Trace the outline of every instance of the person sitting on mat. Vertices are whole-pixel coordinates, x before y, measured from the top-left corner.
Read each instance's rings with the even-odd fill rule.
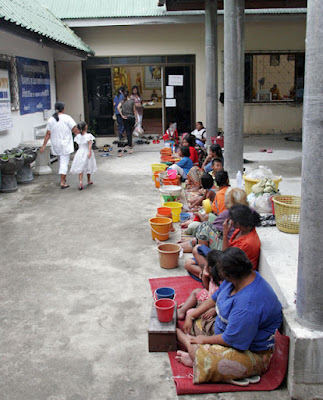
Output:
[[[189,149],[187,146],[181,146],[178,150],[177,152],[179,157],[182,159],[178,162],[169,167],[168,169],[173,169],[177,171],[180,176],[184,179],[186,179],[187,174],[192,167],[193,167],[193,163],[191,159],[189,158],[190,154]]]
[[[192,239],[187,239],[180,244],[185,253],[191,253],[196,244],[208,246],[212,250],[223,250],[223,224],[226,219],[229,218],[229,209],[235,204],[241,204],[248,205],[246,192],[240,188],[229,188],[225,195],[225,204],[227,209],[224,211],[213,221],[208,220],[201,223],[193,222],[184,233],[188,234],[192,234],[194,238]],[[230,239],[234,231],[234,227],[232,226],[228,233],[228,238]],[[186,260],[185,266],[192,263],[196,266],[195,260],[191,259],[192,260]],[[190,232],[190,230],[194,230],[194,232]],[[190,268],[187,269],[191,272]]]
[[[230,187],[228,174],[227,172],[222,170],[215,173],[215,181],[219,189],[216,194],[215,198],[212,204],[212,212],[217,215],[218,215],[225,210],[226,210],[225,203],[225,194],[229,187]]]
[[[202,175],[201,179],[202,189],[192,200],[188,202],[189,204],[190,211],[197,211],[201,208],[202,202],[203,200],[208,199],[212,202],[214,200],[216,193],[215,189],[213,189],[214,185],[214,181],[211,175],[206,173]]]
[[[177,329],[177,338],[186,348],[187,352],[177,351],[177,360],[185,365],[193,368],[193,384],[208,382],[225,382],[243,386],[260,381],[260,377],[267,369],[273,352],[275,331],[282,325],[282,306],[272,288],[257,272],[252,270],[252,264],[243,250],[236,248],[229,248],[220,254],[217,269],[219,274],[223,281],[217,291],[186,317],[183,330]],[[204,332],[201,317],[206,311],[215,306],[217,315],[212,331],[208,333]]]
[[[223,223],[223,234],[222,251],[230,247],[237,247],[244,251],[251,262],[255,271],[256,269],[257,271],[261,245],[260,240],[255,228],[260,223],[260,216],[256,211],[252,210],[247,206],[243,204],[234,204],[229,210],[229,217]],[[211,249],[204,244],[199,244],[194,247],[192,251],[194,258],[186,261],[185,266],[190,275],[201,280],[201,272],[206,264],[206,258]],[[232,228],[236,229],[232,232]]]
[[[221,282],[216,269],[216,265],[218,261],[219,253],[221,253],[217,250],[213,250],[208,254],[207,259],[207,265],[204,267],[202,275],[202,281],[204,289],[197,288],[193,290],[185,302],[180,305],[177,310],[177,316],[179,320],[183,320],[188,315],[198,306],[203,302],[209,298],[218,288]],[[215,315],[215,309],[216,308],[212,307],[204,313],[202,317],[205,321],[205,322],[213,324],[212,320]],[[215,276],[216,280],[212,277]],[[213,268],[215,270],[212,272]]]

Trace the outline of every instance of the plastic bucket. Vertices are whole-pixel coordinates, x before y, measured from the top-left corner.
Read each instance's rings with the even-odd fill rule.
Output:
[[[153,175],[155,183],[155,187],[158,188],[160,188],[160,175],[159,177],[160,172],[164,172],[161,170],[159,171],[154,171]]]
[[[163,186],[164,185],[166,186],[169,185],[179,186],[180,184],[180,180],[176,177],[175,179],[171,179],[167,178],[162,179]]]
[[[172,218],[173,222],[179,222],[180,218],[180,216],[179,218],[182,208],[182,203],[176,202],[166,202],[168,203],[164,203],[163,206],[166,206],[171,208],[172,210]]]
[[[180,245],[176,244],[166,243],[168,244],[162,244],[158,246],[159,257],[160,267],[166,269],[172,269],[177,268],[178,264],[178,260],[182,249]]]
[[[190,213],[187,213],[183,212],[185,213],[180,213],[180,222],[184,222],[190,219],[191,216]]]
[[[156,301],[155,300],[155,305],[157,313],[158,318],[160,322],[171,322],[173,318],[174,311],[175,305],[175,301],[171,299],[160,299]]]
[[[172,219],[164,217],[156,217],[150,219],[149,222],[151,226],[151,230],[152,238],[154,241],[156,239],[160,241],[164,241],[168,239],[169,239],[169,234],[172,230]]]
[[[172,153],[172,151],[170,147],[168,147],[161,149],[160,152],[161,155],[171,155]]]
[[[161,163],[157,163],[155,164],[151,164],[152,172],[159,171],[164,170],[162,171],[166,170],[167,166],[165,164]]]
[[[175,295],[175,289],[174,289],[170,287],[161,287],[157,289],[156,289],[154,293],[154,299],[156,300],[168,298],[170,299],[174,299]]]
[[[245,182],[245,191],[248,196],[251,192],[252,194],[252,186],[260,182],[260,179],[256,179],[248,178],[247,176],[243,175],[243,178]],[[279,182],[283,179],[281,178],[277,179],[273,179],[273,180],[275,184],[277,192],[278,190]]]
[[[168,195],[162,194],[163,199],[164,203],[174,202],[178,202],[180,200],[180,196]]]
[[[212,205],[210,200],[208,199],[206,199],[202,201],[203,208],[206,213],[208,214],[212,212]]]
[[[177,171],[173,169],[168,169],[167,172],[168,179],[176,179],[177,177]]]

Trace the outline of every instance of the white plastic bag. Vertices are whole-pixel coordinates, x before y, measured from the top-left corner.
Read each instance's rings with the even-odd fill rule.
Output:
[[[144,130],[143,130],[140,122],[137,122],[135,125],[134,129],[132,133],[134,136],[139,137],[143,134]]]
[[[250,207],[252,208],[259,213],[264,213],[268,214],[268,213],[272,214],[272,209],[271,198],[273,195],[273,193],[266,193],[257,195],[253,193],[252,193],[248,195],[247,199]]]

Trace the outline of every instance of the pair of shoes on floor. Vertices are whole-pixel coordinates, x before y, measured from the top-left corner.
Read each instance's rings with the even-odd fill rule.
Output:
[[[273,151],[270,147],[268,150],[264,148],[263,148],[258,151],[262,152],[273,153]]]
[[[257,375],[249,377],[240,379],[233,379],[228,382],[234,385],[241,386],[247,386],[250,384],[254,384],[258,383],[261,379],[262,378],[258,375]]]

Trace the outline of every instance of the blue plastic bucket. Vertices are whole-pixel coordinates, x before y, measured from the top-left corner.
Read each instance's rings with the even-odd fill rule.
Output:
[[[163,287],[156,289],[154,295],[155,300],[164,299],[168,298],[169,299],[174,299],[175,295],[175,291],[173,288],[169,287]]]
[[[188,220],[188,218],[189,220],[191,216],[190,213],[187,213],[183,212],[185,213],[180,213],[180,222],[184,222]]]

